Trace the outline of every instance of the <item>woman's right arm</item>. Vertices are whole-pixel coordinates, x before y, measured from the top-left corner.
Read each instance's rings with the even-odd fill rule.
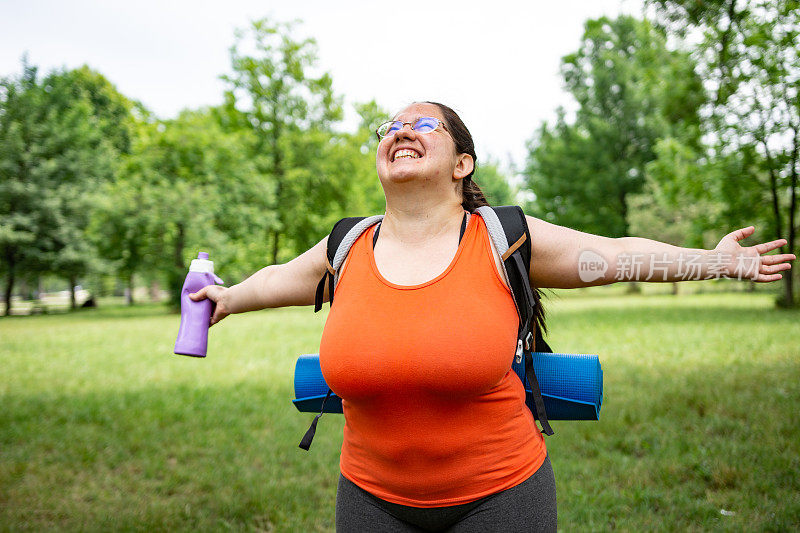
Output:
[[[228,288],[217,285],[210,285],[190,295],[195,302],[207,298],[215,302],[216,307],[211,318],[211,326],[231,314],[277,307],[310,305],[314,303],[316,287],[326,269],[327,237],[310,249],[288,263],[268,266],[260,270],[240,283]],[[324,301],[328,299],[327,286]]]

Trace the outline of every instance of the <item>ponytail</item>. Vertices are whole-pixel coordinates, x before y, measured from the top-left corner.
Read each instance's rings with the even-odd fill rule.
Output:
[[[473,182],[471,175],[461,179],[462,187],[462,207],[469,212],[473,212],[479,207],[490,205],[484,195],[477,183]]]

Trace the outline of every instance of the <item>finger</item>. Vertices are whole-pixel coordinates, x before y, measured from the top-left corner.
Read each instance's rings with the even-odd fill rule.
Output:
[[[208,297],[207,296],[208,287],[205,287],[194,293],[190,293],[189,296],[193,301],[199,301]]]
[[[782,275],[780,274],[768,275],[759,274],[758,278],[757,278],[753,281],[761,283],[776,281],[782,279]]]
[[[732,232],[727,235],[733,237],[734,240],[738,242],[753,234],[755,230],[754,226],[747,226],[749,227],[739,229]]]
[[[759,254],[763,254],[783,246],[787,243],[786,239],[779,239],[771,242],[759,244],[754,246],[754,247]]]
[[[219,322],[227,316],[228,316],[228,314],[223,312],[215,311],[212,316],[210,322],[210,326],[212,326]]]
[[[787,263],[783,263],[775,265],[766,265],[762,264],[759,270],[760,273],[767,274],[775,274],[782,271],[789,270],[791,267],[791,265]]]
[[[775,255],[765,255],[761,257],[762,264],[768,265],[772,265],[789,261],[793,261],[797,257],[793,254],[777,254]]]

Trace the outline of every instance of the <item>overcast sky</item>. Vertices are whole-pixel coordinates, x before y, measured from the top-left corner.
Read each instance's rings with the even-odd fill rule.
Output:
[[[622,13],[641,14],[641,0],[481,1],[429,1],[424,3],[300,1],[296,2],[138,0],[134,2],[71,0],[0,1],[0,76],[18,75],[22,54],[28,52],[29,62],[46,70],[56,67],[77,67],[85,63],[106,76],[124,95],[140,101],[162,118],[174,117],[180,109],[219,104],[225,85],[218,77],[230,70],[229,48],[233,42],[235,29],[244,27],[252,20],[267,16],[284,21],[300,19],[296,37],[315,37],[319,47],[319,66],[332,74],[335,90],[345,98],[349,127],[355,122],[351,103],[373,99],[393,113],[413,100],[437,100],[456,108],[474,135],[479,159],[489,156],[524,164],[525,144],[543,119],[551,120],[558,105],[572,106],[558,72],[561,57],[577,49],[586,19]]]

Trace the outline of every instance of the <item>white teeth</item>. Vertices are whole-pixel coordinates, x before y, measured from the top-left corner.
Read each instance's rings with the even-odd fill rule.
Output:
[[[415,151],[406,149],[402,149],[397,151],[394,156],[394,160],[405,158],[419,158],[420,156]]]

